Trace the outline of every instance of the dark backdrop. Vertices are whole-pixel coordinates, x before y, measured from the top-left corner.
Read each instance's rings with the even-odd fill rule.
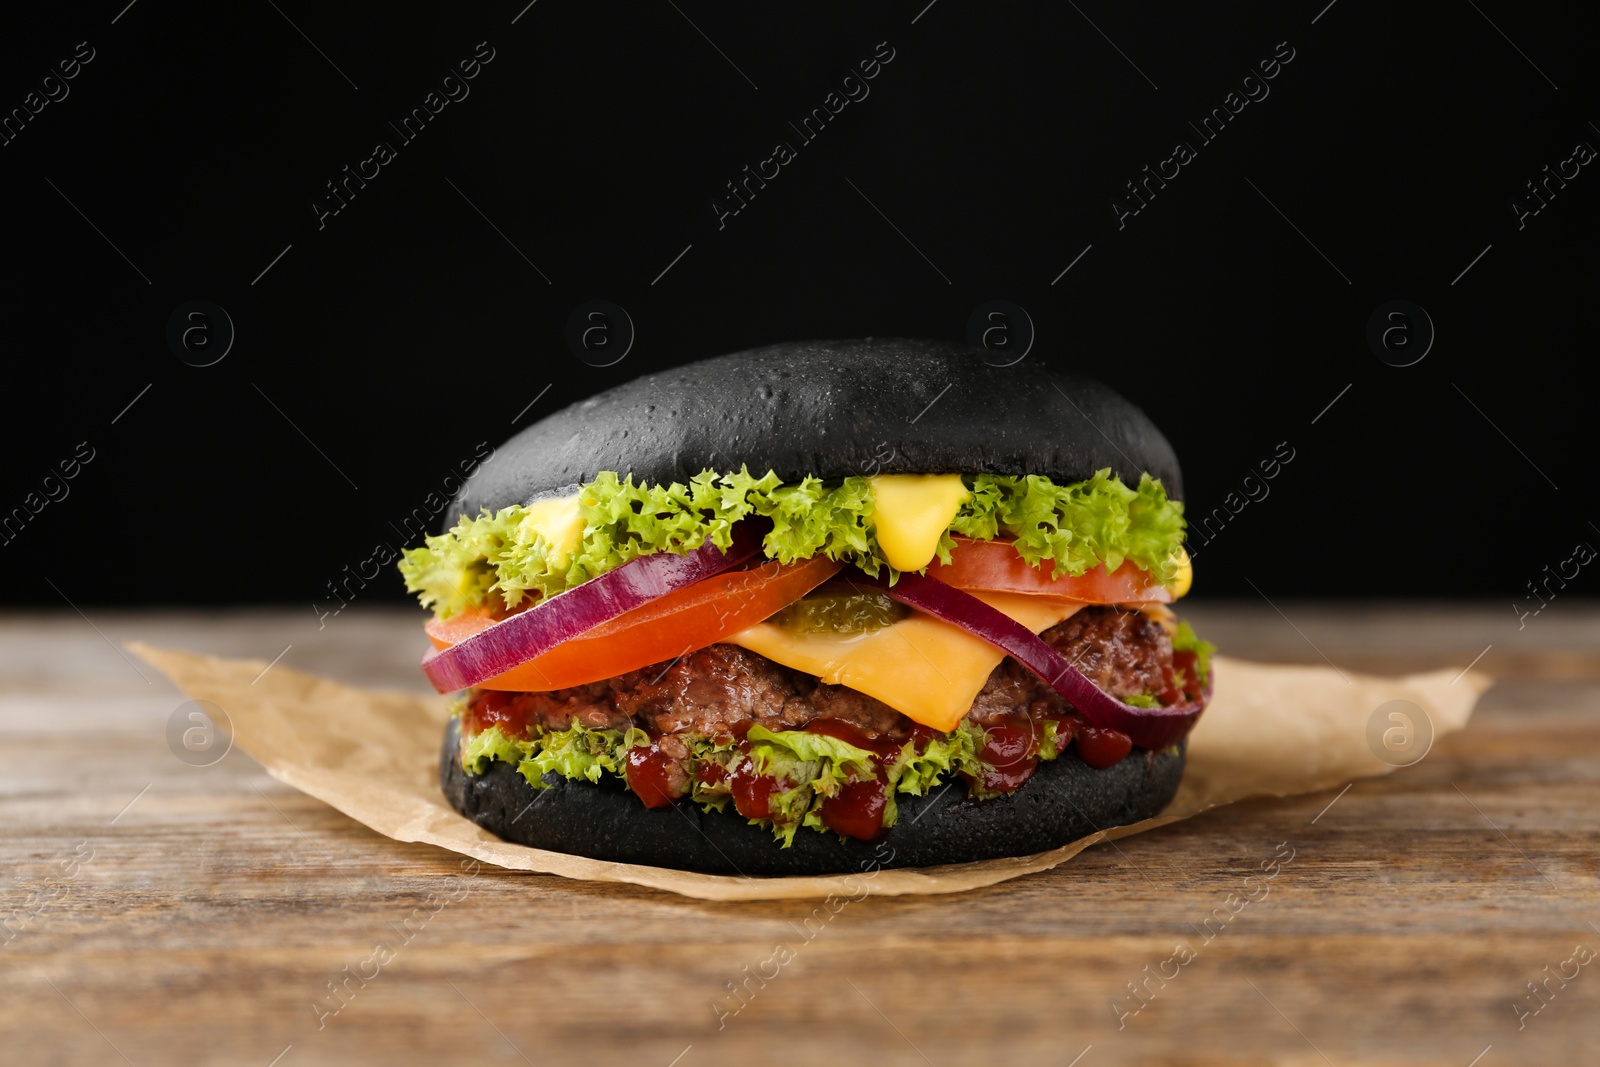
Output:
[[[1590,474],[1599,166],[1581,161],[1599,142],[1593,6],[1457,2],[979,4],[971,0],[816,5],[548,0],[412,7],[109,0],[8,12],[0,41],[5,341],[4,598],[13,603],[316,602],[486,442],[618,380],[695,358],[791,338],[873,335],[964,336],[974,308],[996,298],[1026,309],[1037,335],[1029,357],[1098,374],[1152,413],[1184,460],[1191,515],[1212,514],[1196,591],[1210,595],[1520,595],[1584,541],[1600,546]],[[625,308],[637,336],[623,361],[603,369],[580,360],[565,338],[572,310],[594,298]],[[770,157],[781,139],[797,153],[736,215],[723,186]],[[854,96],[808,144],[793,127],[836,91]],[[392,126],[436,91],[439,109],[409,142]],[[1405,304],[1385,345],[1368,341],[1373,313],[1395,299]],[[1270,481],[1244,479],[1285,449],[1294,456]],[[403,596],[387,574],[360,594],[374,602]],[[329,197],[346,166],[374,177]],[[1216,108],[1227,120],[1210,141],[1195,127]],[[380,140],[395,156],[368,165]]]

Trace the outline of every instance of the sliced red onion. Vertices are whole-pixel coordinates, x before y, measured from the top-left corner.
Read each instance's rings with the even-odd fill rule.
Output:
[[[876,586],[889,596],[927,614],[961,628],[1005,651],[1051,686],[1077,709],[1090,724],[1123,732],[1138,746],[1158,751],[1187,735],[1206,705],[1210,688],[1199,700],[1171,706],[1145,708],[1126,704],[1107,694],[1074,667],[1067,658],[1026,627],[976,597],[933,578],[915,573],[901,573],[896,584],[890,587],[885,573],[875,580]]]
[[[725,553],[709,541],[686,554],[662,553],[639,557],[494,624],[448,649],[428,652],[422,659],[422,670],[437,691],[445,693],[474,686],[538,656],[560,644],[662,596],[744,563],[761,552],[762,531],[756,522],[747,520],[733,525],[731,548]]]

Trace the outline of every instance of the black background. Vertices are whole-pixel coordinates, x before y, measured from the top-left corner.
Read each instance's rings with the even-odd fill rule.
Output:
[[[0,110],[18,106],[84,40],[96,57],[0,151],[6,404],[0,506],[8,515],[86,440],[95,458],[0,548],[8,603],[313,603],[480,445],[623,378],[709,355],[792,338],[875,335],[963,336],[972,309],[995,297],[1026,307],[1038,331],[1031,358],[1095,373],[1147,409],[1183,458],[1191,515],[1212,510],[1285,441],[1296,458],[1199,553],[1198,595],[1515,597],[1582,539],[1600,546],[1591,477],[1598,166],[1591,163],[1520,230],[1510,202],[1581,140],[1598,147],[1593,5],[1335,3],[995,5],[956,0],[790,6],[555,0],[413,7],[113,0],[11,12],[0,47]],[[567,315],[593,297],[626,307],[638,336],[625,361],[596,370],[568,351]],[[238,333],[225,360],[197,369],[168,349],[168,316],[195,298],[224,306]],[[1438,337],[1420,364],[1389,366],[1365,342],[1369,314],[1401,297],[1427,309]],[[482,41],[495,57],[411,144],[389,129]],[[1189,130],[1282,42],[1295,57],[1210,145]],[[812,144],[789,130],[885,41],[895,56]],[[711,200],[785,138],[799,156],[720,230]],[[1120,229],[1111,201],[1184,138],[1199,156]],[[312,203],[384,139],[398,157],[320,228]],[[403,598],[397,577],[369,584],[371,602]]]

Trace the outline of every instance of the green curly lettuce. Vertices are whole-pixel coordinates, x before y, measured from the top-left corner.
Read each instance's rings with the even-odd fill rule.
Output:
[[[834,736],[804,731],[774,731],[756,724],[748,731],[749,755],[758,772],[782,779],[811,781],[816,784],[824,795],[835,795],[840,787],[848,781],[874,777],[875,772],[871,752]]]
[[[633,727],[626,731],[589,729],[575,723],[569,729],[561,731],[542,731],[534,743],[527,743],[526,756],[518,763],[517,770],[536,788],[544,788],[543,775],[552,771],[569,780],[581,778],[596,784],[606,772],[616,776],[626,776],[626,754],[631,747],[649,744],[649,738],[641,728]]]
[[[463,768],[468,774],[481,775],[486,771],[490,763],[496,760],[516,765],[524,758],[523,742],[509,736],[498,723],[463,740],[460,749],[460,757]]]
[[[802,731],[772,731],[757,724],[748,732],[749,756],[759,774],[769,775],[791,787],[781,792],[775,791],[770,798],[775,833],[787,848],[801,825],[823,830],[820,807],[823,800],[836,795],[849,782],[873,779],[877,774],[871,753],[836,737]]]
[[[963,771],[971,773],[979,769],[979,762],[976,754],[982,743],[982,730],[963,720],[954,732],[928,740],[920,753],[912,741],[906,742],[886,773],[896,792],[922,796],[950,777]]]
[[[734,739],[718,741],[690,734],[685,740],[691,752],[694,773],[690,781],[690,798],[708,812],[725,810],[732,799],[730,779],[731,774],[746,757]]]
[[[512,543],[515,530],[522,517],[516,508],[506,508],[492,515],[486,513],[475,519],[463,518],[445,534],[427,537],[424,546],[403,551],[398,565],[409,592],[418,594],[423,607],[435,609],[442,617],[457,614],[468,607],[481,605],[498,586],[500,568],[516,550]]]
[[[583,779],[596,784],[605,773],[625,778],[627,752],[631,747],[650,744],[649,738],[641,728],[633,727],[626,730],[591,729],[574,722],[566,731],[538,730],[532,737],[512,738],[499,723],[462,739],[460,757],[463,768],[468,774],[481,775],[494,760],[514,765],[533,788],[547,788],[541,777],[552,771],[567,779]]]
[[[408,590],[443,618],[481,606],[496,596],[510,609],[531,597],[548,597],[600,575],[636,557],[664,552],[687,553],[709,541],[724,549],[731,544],[733,524],[752,515],[768,518],[773,525],[762,542],[766,556],[786,563],[820,554],[855,565],[874,577],[886,567],[892,581],[898,573],[882,559],[873,527],[874,500],[870,479],[852,476],[832,483],[810,477],[786,486],[771,472],[756,478],[744,467],[734,473],[700,472],[686,484],[644,485],[606,471],[578,489],[583,528],[580,543],[570,554],[561,552],[531,527],[529,507],[513,506],[461,519],[449,530],[403,552],[398,565]],[[1043,476],[971,475],[962,479],[971,493],[939,543],[938,558],[948,563],[955,535],[984,540],[1008,537],[1026,560],[1039,567],[1049,560],[1056,574],[1080,575],[1102,564],[1113,571],[1127,559],[1165,583],[1173,582],[1184,530],[1182,503],[1168,499],[1160,482],[1144,474],[1132,489],[1104,469],[1085,481],[1059,487]]]
[[[1065,741],[1061,738],[1059,728],[1060,724],[1057,720],[1048,718],[1042,721],[1039,745],[1039,759],[1044,760],[1053,759],[1060,755],[1070,741],[1070,737]]]
[[[972,495],[950,526],[953,533],[986,541],[1009,534],[1020,555],[1037,567],[1050,560],[1055,574],[1078,576],[1102,564],[1115,571],[1126,559],[1155,574],[1162,583],[1170,583],[1176,576],[1176,559],[1184,531],[1182,504],[1169,499],[1161,482],[1144,473],[1135,489],[1123,484],[1106,467],[1087,480],[1062,487],[1039,475],[1016,477],[979,474],[967,479]]]
[[[766,555],[785,563],[819,554],[855,564],[874,577],[882,563],[870,525],[874,502],[869,482],[863,477],[849,477],[831,488],[818,478],[808,477],[796,486],[777,486],[768,496],[754,500],[754,513],[772,519],[773,529],[762,542]]]

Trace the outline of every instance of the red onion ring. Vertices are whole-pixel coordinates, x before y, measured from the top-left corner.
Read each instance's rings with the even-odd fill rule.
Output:
[[[742,521],[732,527],[732,542],[726,554],[710,541],[686,554],[661,553],[637,558],[496,623],[446,650],[431,650],[422,658],[422,670],[437,691],[444,693],[477,685],[635,608],[745,562],[761,552],[762,523]]]
[[[1159,751],[1187,735],[1210,698],[1210,683],[1200,699],[1178,705],[1146,708],[1125,704],[1101,690],[1057,650],[1020,623],[968,593],[925,575],[903,572],[892,587],[884,574],[870,582],[890,597],[924,613],[961,628],[1007,652],[1072,704],[1090,724],[1123,732],[1138,746]]]

